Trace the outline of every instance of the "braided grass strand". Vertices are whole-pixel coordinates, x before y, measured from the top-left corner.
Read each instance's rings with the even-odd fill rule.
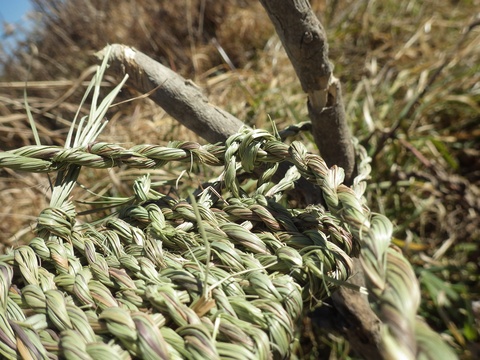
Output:
[[[151,189],[148,176],[135,182],[133,204],[123,207],[116,218],[111,218],[96,227],[83,227],[76,222],[73,205],[67,202],[58,207],[47,208],[40,215],[36,238],[27,246],[21,246],[0,257],[1,296],[0,329],[3,339],[0,352],[5,358],[13,358],[17,351],[26,351],[39,357],[56,356],[103,359],[113,355],[121,357],[216,359],[227,357],[242,359],[287,358],[294,337],[293,328],[306,307],[328,297],[333,289],[352,274],[351,256],[356,256],[361,246],[360,259],[366,275],[371,301],[383,324],[383,350],[386,358],[412,358],[429,352],[442,341],[416,317],[419,300],[418,283],[410,266],[401,253],[391,246],[392,225],[385,217],[370,212],[363,202],[364,183],[369,167],[366,156],[359,161],[360,174],[351,189],[343,184],[343,170],[336,167],[328,168],[321,157],[311,154],[298,142],[287,145],[268,132],[246,128],[229,138],[225,146],[175,142],[167,146],[139,145],[127,150],[115,144],[99,143],[68,149],[49,146],[30,146],[0,154],[0,167],[37,172],[59,171],[74,166],[105,168],[122,165],[150,169],[172,161],[224,166],[223,183],[226,201],[214,202],[208,196],[197,197],[200,219],[187,201],[170,198]],[[299,175],[315,183],[322,190],[328,212],[316,207],[288,210],[278,203],[284,191],[292,188]],[[236,176],[240,170],[249,173],[261,166],[266,171],[252,197],[243,189]],[[277,186],[269,182],[279,161],[290,161],[294,166]],[[20,324],[43,316],[34,331],[26,331]],[[203,223],[208,240],[198,235],[198,221]],[[212,252],[209,260],[205,251],[205,241],[209,242]],[[108,342],[116,344],[112,349],[102,346]],[[14,303],[18,312],[7,311]],[[210,276],[203,277],[208,266]]]

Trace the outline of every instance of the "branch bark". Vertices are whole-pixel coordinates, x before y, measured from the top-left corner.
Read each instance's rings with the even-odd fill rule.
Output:
[[[322,25],[312,10],[308,0],[260,0],[271,20],[300,81],[303,91],[308,94],[308,106],[309,116],[312,122],[312,133],[321,155],[329,166],[339,165],[345,170],[345,184],[351,185],[355,176],[355,154],[350,132],[346,119],[339,80],[332,75],[333,68],[328,58],[328,44],[326,34]],[[361,294],[341,287],[331,298],[332,308],[321,310],[328,320],[313,316],[313,320],[326,330],[336,331],[348,339],[355,351],[364,358],[382,358],[381,348],[380,321],[371,308],[367,298]],[[357,273],[349,282],[364,282],[364,273],[360,263],[355,260],[354,269]]]
[[[328,302],[330,306],[323,306],[313,312],[311,316],[314,327],[317,332],[324,334],[330,332],[339,334],[349,340],[351,346],[357,354],[366,359],[380,359],[384,358],[381,345],[381,335],[380,331],[381,322],[371,309],[366,295],[363,295],[356,291],[341,286],[332,296]],[[365,280],[363,272],[359,272],[349,279],[349,282],[357,286],[365,287]],[[354,269],[361,269],[361,265],[359,259],[353,259],[354,263]]]
[[[351,185],[355,174],[355,156],[350,131],[346,119],[339,80],[334,77],[332,73],[333,68],[328,58],[328,46],[326,34],[320,22],[312,10],[307,0],[260,0],[271,20],[300,81],[303,91],[308,94],[308,105],[309,115],[312,122],[312,133],[321,155],[329,166],[337,165],[343,168],[345,172],[345,184]]]
[[[332,67],[328,60],[328,47],[324,30],[312,11],[307,1],[293,0],[260,0],[274,24],[300,80],[302,87],[309,97],[308,106],[314,138],[324,159],[330,166],[338,165],[344,168],[347,184],[352,182],[354,175],[354,151],[345,117],[339,81],[332,76]],[[110,56],[111,67],[122,75],[128,73],[130,78],[128,83],[142,93],[151,93],[150,98],[164,109],[171,116],[209,142],[223,142],[244,124],[241,120],[209,103],[199,88],[189,81],[135,49],[118,44],[113,46]],[[329,318],[336,318],[331,329],[339,332],[349,340],[359,354],[367,358],[382,358],[378,353],[379,328],[375,326],[379,321],[369,306],[368,302],[359,294],[342,288],[332,299],[334,313],[329,314]],[[302,177],[297,184],[295,195],[302,197],[301,202],[307,204],[319,203],[323,202],[321,191]],[[287,171],[288,164],[282,163],[278,173],[279,178]],[[358,276],[364,278],[361,268],[357,266]],[[104,53],[100,52],[99,57],[104,57]]]
[[[128,83],[141,93],[150,93],[150,98],[170,115],[182,124],[206,140],[212,143],[225,142],[227,138],[238,131],[244,123],[229,113],[211,104],[203,94],[200,88],[191,81],[184,78],[167,67],[159,63],[136,49],[120,44],[112,44],[110,52],[110,66],[113,71],[122,75],[129,74]],[[324,204],[322,193],[318,188],[304,178],[300,178],[296,183],[296,187],[291,194],[301,204],[305,205],[312,204]],[[281,163],[277,172],[273,178],[274,182],[281,179],[291,165],[286,163]],[[105,56],[108,46],[97,53],[97,57],[101,59]]]
[[[235,133],[244,125],[242,121],[225,111],[211,104],[198,87],[191,81],[185,79],[167,67],[157,62],[143,53],[125,45],[113,44],[110,56],[110,65],[113,70],[122,74],[128,74],[130,84],[139,91],[143,93],[151,93],[150,98],[170,115],[195,133],[211,143],[223,142],[231,135]],[[101,58],[105,56],[106,48],[98,53],[97,57]]]

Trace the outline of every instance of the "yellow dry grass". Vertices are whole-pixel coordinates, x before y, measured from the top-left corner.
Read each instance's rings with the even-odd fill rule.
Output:
[[[480,1],[332,1],[312,0],[312,5],[327,30],[330,42],[330,57],[335,65],[335,74],[343,81],[347,114],[355,134],[374,156],[372,181],[368,193],[369,206],[387,215],[397,225],[396,240],[420,268],[442,268],[434,275],[446,281],[458,281],[468,289],[457,292],[469,301],[480,300],[478,259],[480,236],[480,153],[478,124],[480,120],[480,28],[477,15]],[[29,75],[28,99],[44,143],[62,144],[95,59],[92,55],[107,43],[122,43],[134,46],[199,84],[214,103],[255,127],[270,127],[270,119],[274,120],[278,128],[307,119],[306,99],[270,22],[258,2],[253,0],[212,0],[109,2],[92,1],[70,2],[63,8],[54,0],[34,0],[42,14],[34,34],[37,38],[33,53],[27,40],[3,65],[5,69],[0,86],[0,149],[5,150],[33,143],[24,108],[21,82]],[[31,238],[36,216],[45,207],[49,193],[48,180],[44,175],[20,174],[0,169],[0,237],[2,246],[11,246]],[[112,108],[108,116],[111,121],[100,140],[123,144],[164,143],[172,139],[204,142],[178,124],[148,99],[138,99]],[[440,329],[448,328],[448,339],[467,355],[475,354],[476,320],[470,307],[463,318],[448,309],[430,323]],[[115,171],[91,171],[82,175],[80,182],[99,194],[125,194],[138,173],[127,169]],[[431,291],[426,296],[425,313],[434,313],[439,306]],[[153,175],[158,181],[177,176],[174,168],[165,168]],[[118,101],[141,96],[127,86]],[[118,80],[107,76],[105,86],[112,87]],[[78,199],[88,199],[89,193],[78,189]],[[309,138],[304,141],[314,151]],[[465,271],[450,270],[462,266]]]

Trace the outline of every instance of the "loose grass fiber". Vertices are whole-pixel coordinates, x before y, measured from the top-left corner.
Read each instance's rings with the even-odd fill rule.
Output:
[[[267,131],[244,128],[228,139],[225,145],[201,145],[191,142],[172,142],[167,146],[139,145],[126,149],[117,144],[94,142],[104,125],[103,117],[122,83],[97,106],[100,82],[106,67],[104,61],[87,92],[94,91],[91,115],[73,124],[65,148],[38,144],[0,154],[0,166],[31,172],[58,172],[50,206],[40,213],[35,237],[29,244],[15,248],[0,258],[0,353],[4,358],[49,359],[53,358],[82,359],[140,358],[148,359],[285,359],[290,357],[296,324],[306,310],[317,304],[352,275],[352,257],[360,255],[373,305],[382,321],[383,352],[390,358],[427,358],[434,351],[445,359],[453,355],[435,334],[416,317],[419,299],[418,285],[410,265],[390,243],[392,224],[384,217],[370,212],[362,200],[369,169],[368,158],[359,147],[359,174],[352,189],[343,185],[343,170],[336,167],[329,168],[319,156],[310,154],[299,141],[288,145]],[[109,168],[121,165],[145,169],[157,168],[175,160],[188,171],[193,162],[223,167],[223,174],[202,191],[186,199],[177,199],[156,191],[147,174],[134,183],[132,198],[116,199],[116,212],[87,225],[78,221],[71,193],[82,167]],[[300,175],[317,184],[323,193],[328,208],[313,206],[302,209],[286,208],[283,195]],[[253,189],[242,186],[236,175],[249,173],[263,165],[264,171]],[[282,160],[294,165],[276,185],[270,180]]]

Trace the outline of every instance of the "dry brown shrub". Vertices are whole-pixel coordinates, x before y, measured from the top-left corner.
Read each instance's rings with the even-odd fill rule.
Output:
[[[377,211],[385,213],[399,225],[396,234],[398,242],[418,267],[443,267],[464,270],[443,274],[448,279],[471,284],[472,299],[478,299],[478,241],[480,237],[480,158],[479,141],[480,27],[475,28],[465,41],[459,44],[462,33],[477,12],[480,1],[335,1],[311,0],[327,31],[335,73],[343,81],[347,114],[355,133],[373,150],[405,109],[414,92],[421,88],[446,57],[449,62],[425,95],[399,124],[396,133],[386,141],[373,163],[374,177],[367,192],[369,205]],[[21,81],[0,88],[0,150],[9,149],[33,143],[23,104],[23,80],[29,78],[28,98],[44,144],[62,144],[68,127],[92,72],[89,67],[97,62],[93,54],[108,43],[118,42],[133,46],[200,84],[213,102],[253,126],[268,127],[271,116],[279,128],[297,121],[306,120],[305,98],[269,21],[257,0],[194,0],[176,1],[154,0],[122,1],[90,0],[69,1],[53,0],[35,0],[37,23],[29,37],[3,65],[5,70],[1,81]],[[30,230],[36,217],[48,200],[48,181],[45,175],[18,174],[0,170],[0,239],[9,246],[31,238]],[[150,101],[143,99],[116,107],[107,115],[111,121],[100,140],[120,143],[126,147],[138,143],[162,143],[174,139],[202,140],[183,128]],[[126,169],[115,171],[85,171],[81,182],[93,191],[109,194],[125,194],[130,188],[118,178],[135,179],[136,172]],[[469,343],[461,336],[462,323],[453,318],[449,324],[458,344]],[[141,95],[126,86],[118,101]],[[154,174],[161,179],[171,177],[167,168]],[[107,89],[119,80],[108,76],[104,81]],[[442,318],[431,316],[438,329],[443,329]],[[85,199],[84,191],[75,198]],[[35,44],[37,52],[31,50],[30,44]],[[469,247],[477,250],[463,251]]]
[[[254,0],[237,0],[215,1],[211,0],[165,1],[150,0],[130,1],[85,1],[34,0],[34,29],[9,60],[4,63],[3,84],[0,88],[0,142],[2,151],[34,143],[23,100],[24,79],[29,79],[28,100],[43,144],[62,145],[88,80],[94,69],[91,65],[96,64],[95,53],[109,43],[121,43],[133,46],[188,78],[197,80],[215,100],[216,104],[239,112],[238,117],[248,111],[244,102],[231,102],[232,97],[245,98],[244,87],[235,85],[246,83],[241,79],[251,75],[247,70],[232,72],[233,68],[248,68],[250,62],[264,47],[273,34],[273,28],[260,4]],[[118,143],[128,146],[137,143],[160,143],[174,139],[203,140],[180,125],[160,108],[147,99],[130,102],[114,108],[108,114],[111,123],[102,135],[100,140]],[[32,227],[31,222],[43,207],[46,189],[42,191],[28,191],[28,198],[34,198],[33,206],[23,206],[21,201],[0,215],[0,222],[8,225],[1,229],[3,242],[10,244],[20,238],[18,230]],[[11,179],[11,174],[2,170],[0,192],[7,192],[5,199],[10,199],[9,192],[16,180]],[[117,101],[127,100],[141,95],[127,85]],[[24,181],[35,183],[41,176],[24,174]],[[105,77],[106,91],[116,83],[117,79]],[[86,106],[80,114],[85,115],[88,110]],[[109,188],[114,193],[121,190]],[[271,77],[263,79],[269,83]]]

